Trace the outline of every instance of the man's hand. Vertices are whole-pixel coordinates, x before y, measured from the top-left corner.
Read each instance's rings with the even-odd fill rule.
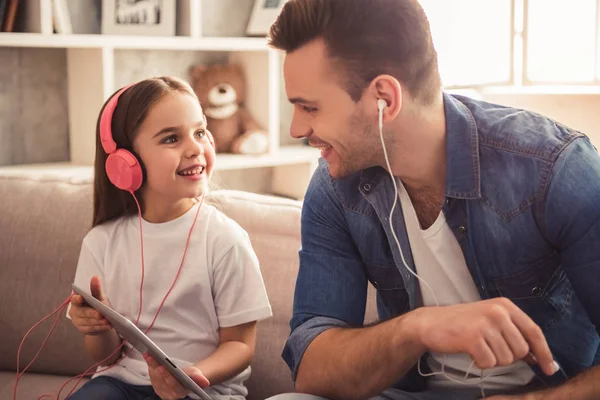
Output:
[[[162,366],[148,354],[144,354],[144,359],[146,360],[151,383],[157,396],[164,400],[175,400],[183,398],[191,391],[182,385],[181,385],[177,379],[170,374],[166,368]],[[184,368],[184,372],[187,374],[202,388],[208,387],[210,384],[208,380],[198,368],[192,367]]]
[[[470,355],[478,368],[483,369],[509,365],[518,360],[522,360],[531,352],[546,375],[554,375],[556,369],[552,355],[541,329],[521,310],[509,300],[505,298],[495,298],[488,300],[472,303],[438,307],[424,307],[416,310],[414,316],[416,320],[419,339],[428,351],[446,354],[465,353]]]
[[[112,329],[112,325],[97,311],[88,305],[84,300],[82,296],[74,294],[71,298],[71,307],[69,312],[73,325],[83,334],[92,336],[106,333]],[[110,307],[110,303],[104,294],[101,285],[100,280],[97,276],[93,276],[90,282],[90,289],[92,296],[96,298]]]

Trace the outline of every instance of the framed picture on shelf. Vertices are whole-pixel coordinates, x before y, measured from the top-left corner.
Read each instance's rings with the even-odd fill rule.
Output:
[[[102,0],[102,34],[125,35],[160,36],[174,36],[176,31],[176,2],[173,0]]]
[[[247,26],[246,33],[249,36],[266,36],[271,25],[274,23],[284,4],[288,0],[255,0],[254,6]]]

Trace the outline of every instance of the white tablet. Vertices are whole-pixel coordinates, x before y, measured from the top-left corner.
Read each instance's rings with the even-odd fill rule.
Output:
[[[166,368],[180,383],[202,399],[207,400],[211,400],[210,396],[201,388],[180,368],[149,338],[132,322],[111,308],[107,306],[95,298],[89,293],[83,290],[74,284],[71,285],[74,292],[83,297],[87,304],[104,316],[121,336],[137,350],[142,354],[149,353],[155,360]]]

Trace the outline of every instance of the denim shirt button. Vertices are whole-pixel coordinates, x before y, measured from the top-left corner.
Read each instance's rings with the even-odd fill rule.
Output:
[[[536,297],[540,295],[542,291],[539,287],[534,287],[532,290],[532,295],[536,296]]]
[[[466,228],[463,226],[459,226],[458,228],[459,232],[464,234],[465,232],[466,234]]]
[[[368,192],[369,190],[370,192],[371,186],[371,185],[367,183],[368,184],[364,184],[363,189]]]

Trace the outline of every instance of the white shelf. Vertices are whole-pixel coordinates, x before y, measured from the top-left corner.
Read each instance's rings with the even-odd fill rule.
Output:
[[[0,47],[64,48],[101,48],[124,49],[173,50],[202,51],[270,51],[265,38],[250,38],[206,37],[198,38],[179,36],[168,37],[138,36],[124,36],[93,34],[73,34],[69,35],[32,33],[0,33]]]
[[[266,167],[274,167],[270,192],[298,199],[302,199],[309,181],[317,165],[320,154],[319,150],[307,146],[295,145],[293,146],[283,146],[275,153],[258,156],[218,154],[215,167],[217,172]],[[93,181],[93,165],[82,165],[70,162],[57,162],[55,163],[35,163],[29,164],[0,166],[0,176],[6,176],[16,178],[42,179],[46,180],[63,179],[76,183]]]
[[[246,73],[247,83],[245,104],[249,112],[267,133],[269,140],[268,154],[258,156],[218,154],[216,164],[216,171],[237,171],[273,167],[268,176],[272,192],[292,197],[301,198],[318,162],[319,151],[305,146],[280,146],[280,127],[281,68],[279,52],[269,47],[266,38],[242,37],[203,37],[202,16],[204,5],[203,0],[177,0],[177,36],[147,36],[88,34],[55,34],[52,30],[53,25],[52,0],[22,0],[26,5],[27,12],[26,33],[0,33],[0,47],[64,49],[66,55],[68,130],[70,149],[69,162],[59,163],[39,163],[23,165],[0,166],[0,174],[6,175],[51,177],[61,175],[75,179],[91,179],[95,151],[96,135],[95,128],[99,111],[106,100],[123,83],[115,60],[120,50],[128,50],[218,52],[227,53],[227,62],[239,64]],[[233,180],[241,181],[245,179],[241,174],[230,174]],[[254,184],[262,190],[265,183],[261,179]],[[133,74],[126,79],[143,79]],[[251,187],[244,181],[242,186]]]
[[[277,153],[254,156],[248,155],[218,154],[215,165],[216,171],[224,171],[245,169],[303,164],[311,164],[316,165],[320,156],[319,150],[311,147],[298,145],[291,146],[282,146]],[[76,164],[71,162],[57,162],[55,163],[35,163],[29,164],[0,166],[0,174],[5,175],[31,175],[35,176],[44,175],[52,175],[88,177],[92,177],[93,166]]]
[[[320,155],[320,150],[306,146],[296,146],[282,146],[275,153],[256,156],[246,155],[237,155],[221,154],[217,155],[216,166],[217,171],[236,170],[254,168],[312,163],[316,164]]]

